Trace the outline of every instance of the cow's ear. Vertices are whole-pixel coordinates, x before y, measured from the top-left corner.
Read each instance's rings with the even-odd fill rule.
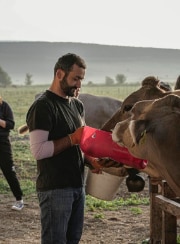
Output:
[[[157,106],[158,106],[160,107],[165,105],[175,107],[180,108],[180,99],[178,95],[171,94],[169,95],[168,95],[165,97],[161,99],[156,100]]]
[[[145,142],[146,138],[146,134],[148,131],[148,123],[150,123],[146,120],[135,120],[137,121],[133,121],[133,125],[131,127],[131,134],[133,138],[134,143],[137,144],[143,144]]]

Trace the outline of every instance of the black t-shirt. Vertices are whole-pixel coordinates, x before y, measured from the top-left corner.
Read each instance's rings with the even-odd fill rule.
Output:
[[[77,128],[85,125],[84,114],[84,108],[82,102],[76,98],[65,99],[47,90],[42,96],[33,103],[29,110],[27,114],[27,123],[30,132],[36,129],[44,130],[49,131],[49,136],[48,140],[55,140],[66,136],[74,132]],[[37,161],[37,167],[38,173],[37,182],[36,186],[38,191],[42,191],[61,188],[68,187],[82,187],[84,180],[84,164],[83,155],[79,147],[80,146],[73,146],[54,156]]]

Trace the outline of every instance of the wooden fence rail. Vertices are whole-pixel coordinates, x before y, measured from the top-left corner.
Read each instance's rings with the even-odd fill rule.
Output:
[[[153,178],[150,178],[149,182],[150,196],[150,244],[176,244],[177,242],[177,220],[179,216],[180,218],[180,205],[179,200],[169,186],[166,181]]]

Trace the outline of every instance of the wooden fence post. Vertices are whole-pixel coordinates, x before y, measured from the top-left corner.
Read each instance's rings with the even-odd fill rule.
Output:
[[[177,221],[176,216],[175,216],[168,212],[162,209],[162,242],[163,244],[176,243],[177,241]],[[173,199],[175,198],[175,194],[171,189],[167,183],[166,181],[162,181],[162,196],[166,197],[169,199]],[[168,204],[166,202],[166,207],[168,211]],[[171,205],[171,204],[169,205],[170,207]]]
[[[155,198],[156,196],[159,192],[159,188],[161,181],[161,180],[155,178],[149,177],[149,181],[150,199],[150,243],[153,244],[160,244],[162,239],[162,212],[160,207]]]

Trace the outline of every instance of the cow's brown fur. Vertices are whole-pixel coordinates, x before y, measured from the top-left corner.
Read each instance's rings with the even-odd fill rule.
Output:
[[[137,102],[133,107],[131,111],[132,113],[132,117],[124,121],[117,124],[113,132],[113,138],[117,143],[124,144],[134,156],[147,159],[149,163],[149,166],[153,168],[157,172],[159,172],[159,175],[168,182],[169,186],[173,189],[176,195],[180,197],[180,165],[179,161],[180,157],[180,130],[178,125],[180,124],[180,97],[176,95],[169,95],[162,98],[154,100]],[[143,172],[147,172],[146,168]]]
[[[150,77],[146,77],[142,82],[142,87],[136,91],[130,94],[123,102],[119,110],[116,111],[110,120],[109,120],[103,125],[101,129],[107,131],[112,131],[117,122],[122,121],[126,119],[130,116],[130,111],[134,104],[139,101],[144,100],[149,100],[159,98],[167,95],[171,93],[171,91],[165,91],[164,89],[160,88],[160,83],[159,79],[158,79],[153,76],[148,76]]]

